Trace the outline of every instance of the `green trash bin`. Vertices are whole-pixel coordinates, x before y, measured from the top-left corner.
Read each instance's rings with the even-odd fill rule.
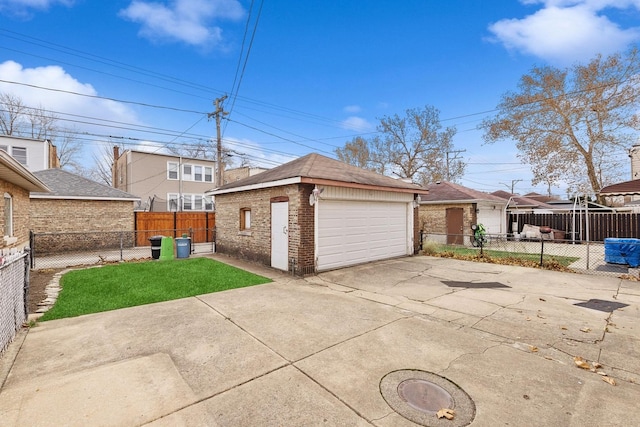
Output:
[[[191,247],[191,239],[188,237],[184,237],[175,239],[176,243],[176,248],[177,258],[188,258],[190,253]]]
[[[174,249],[173,238],[169,236],[163,236],[161,243],[160,256],[160,260],[170,260],[174,258]]]

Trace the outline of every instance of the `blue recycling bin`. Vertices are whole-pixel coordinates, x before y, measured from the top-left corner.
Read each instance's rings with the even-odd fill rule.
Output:
[[[605,262],[616,264],[626,264],[633,268],[640,266],[640,239],[632,238],[604,238],[605,258]]]
[[[180,238],[175,238],[176,246],[177,258],[188,258],[191,250],[191,238],[187,237]]]

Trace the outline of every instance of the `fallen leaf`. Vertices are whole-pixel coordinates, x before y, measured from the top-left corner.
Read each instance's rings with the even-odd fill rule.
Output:
[[[555,360],[551,357],[546,355],[543,357],[548,360]]]
[[[596,362],[591,362],[592,365],[594,369],[602,368],[602,365],[600,363]]]
[[[543,298],[539,298],[540,301],[546,302],[547,301]]]
[[[529,321],[532,319],[529,317],[528,317],[524,320]]]
[[[561,326],[561,330],[568,330],[568,328],[563,326],[562,328]]]
[[[542,319],[546,319],[547,318],[539,314],[537,314],[537,317]]]
[[[608,374],[606,372],[602,371],[596,371],[596,373],[602,376],[607,376]]]
[[[580,368],[587,370],[591,370],[592,368],[590,364],[581,357],[579,356],[575,356],[574,359],[575,364]]]
[[[605,376],[604,377],[603,375],[602,380],[608,383],[613,386],[615,386],[617,385],[615,380],[612,378]]]
[[[438,419],[445,417],[447,420],[451,420],[454,418],[455,414],[454,410],[446,408],[443,408],[436,413]]]
[[[530,345],[529,348],[531,352],[538,352],[539,348],[538,350],[538,347]]]
[[[579,330],[582,332],[587,333],[591,331],[591,328],[585,327],[584,327]]]

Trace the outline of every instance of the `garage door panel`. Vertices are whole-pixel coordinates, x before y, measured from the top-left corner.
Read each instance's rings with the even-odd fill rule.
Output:
[[[323,270],[388,258],[407,254],[407,212],[406,203],[350,201],[323,201],[319,204],[318,225],[318,269]]]

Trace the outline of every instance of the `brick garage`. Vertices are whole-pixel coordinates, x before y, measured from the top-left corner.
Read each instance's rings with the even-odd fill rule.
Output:
[[[418,186],[368,171],[315,154],[310,154],[281,166],[251,177],[225,185],[211,192],[216,198],[216,251],[301,275],[369,261],[413,254],[417,245],[414,201],[415,195],[427,193]]]
[[[135,225],[134,206],[139,199],[130,194],[60,169],[50,169],[33,173],[52,190],[48,193],[32,191],[30,208],[31,230],[37,235],[34,250],[39,254],[106,248],[119,247],[122,239],[125,246],[133,246]]]

